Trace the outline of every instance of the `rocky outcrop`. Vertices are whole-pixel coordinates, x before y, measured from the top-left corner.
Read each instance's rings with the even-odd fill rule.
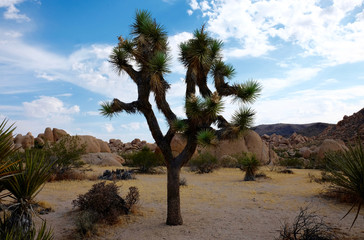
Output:
[[[363,142],[364,138],[364,108],[350,116],[344,116],[343,119],[333,126],[331,126],[326,129],[319,135],[319,139],[338,139],[342,140],[346,143],[352,143],[356,141],[358,137],[359,136]]]
[[[55,128],[51,129],[49,127],[45,129],[44,133],[40,133],[35,139],[30,132],[23,136],[19,133],[13,140],[16,148],[18,148],[21,152],[25,149],[29,149],[35,146],[40,147],[44,146],[47,143],[52,144],[58,141],[65,136],[70,136],[65,130]],[[111,151],[107,142],[103,142],[105,141],[96,138],[92,136],[83,135],[85,136],[77,136],[81,139],[80,144],[86,144],[86,153],[92,153],[105,152],[110,153]]]
[[[87,153],[89,154],[84,154],[81,159],[86,163],[89,164],[103,166],[115,166],[119,167],[126,162],[125,161],[121,156],[111,153]]]
[[[198,147],[195,154],[198,152],[208,152],[218,158],[219,160],[228,156],[239,154],[243,152],[253,152],[262,164],[267,164],[272,161],[273,162],[277,160],[277,156],[274,151],[269,151],[269,147],[265,144],[257,133],[253,131],[248,131],[246,135],[237,139],[233,140],[222,140],[218,142],[215,146],[209,146],[204,148]],[[178,134],[172,139],[171,145],[172,151],[174,156],[178,155],[183,149],[186,144],[186,139],[182,135]]]
[[[148,143],[145,141],[141,141],[141,140],[137,138],[132,141],[127,143],[123,143],[121,140],[117,139],[110,139],[108,145],[111,151],[111,152],[120,154],[125,153],[129,153],[141,150],[144,147],[148,147],[150,150],[155,151],[157,150],[157,145],[155,144]]]
[[[255,131],[261,136],[265,134],[270,135],[275,134],[280,135],[286,138],[288,138],[294,133],[300,134],[300,135],[309,137],[313,137],[318,135],[323,131],[329,126],[334,125],[332,124],[317,122],[318,123],[300,124],[282,124],[284,123],[272,124],[259,125],[251,129]]]

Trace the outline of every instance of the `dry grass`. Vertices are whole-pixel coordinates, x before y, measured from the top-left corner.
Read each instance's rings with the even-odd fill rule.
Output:
[[[111,227],[102,227],[93,239],[172,239],[275,239],[283,221],[293,219],[300,207],[311,206],[322,216],[327,218],[327,222],[346,232],[351,223],[350,218],[339,220],[347,212],[347,205],[342,204],[322,198],[319,196],[325,186],[314,182],[310,184],[308,173],[319,175],[319,171],[299,169],[295,170],[295,174],[281,174],[264,167],[259,169],[268,178],[259,178],[254,182],[243,182],[244,174],[238,169],[221,169],[209,174],[196,174],[183,169],[180,175],[188,180],[188,186],[181,188],[181,207],[185,225],[176,227],[169,227],[164,224],[166,215],[166,175],[137,175],[137,179],[125,181],[117,181],[116,183],[120,188],[123,198],[127,193],[130,186],[136,186],[140,193],[140,206],[134,210],[135,214],[122,217],[118,224]],[[69,239],[69,233],[73,231],[75,214],[71,202],[80,194],[86,193],[97,181],[82,180],[78,181],[64,181],[47,183],[36,199],[50,203],[55,212],[46,215],[47,222],[53,226],[57,239]],[[348,239],[355,236],[364,239],[364,233],[362,229],[364,224],[363,211],[357,222],[348,234]],[[92,166],[93,172],[87,172],[86,175],[101,175],[106,169],[114,170],[110,167],[100,167]]]

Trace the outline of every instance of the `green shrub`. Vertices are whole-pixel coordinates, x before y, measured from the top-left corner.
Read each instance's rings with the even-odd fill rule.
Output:
[[[53,163],[53,167],[52,168],[55,174],[59,175],[63,174],[72,169],[78,168],[82,167],[85,163],[81,160],[81,156],[85,153],[86,145],[84,144],[80,144],[80,138],[77,136],[64,136],[58,141],[52,145],[47,145],[44,149],[47,160]]]
[[[77,199],[72,201],[74,207],[78,207],[81,211],[89,211],[94,212],[97,216],[98,221],[104,221],[107,223],[112,224],[117,222],[119,216],[122,215],[128,214],[131,208],[138,202],[139,198],[139,193],[137,188],[133,187],[130,188],[130,191],[126,198],[126,202],[118,193],[118,187],[113,183],[105,184],[105,182],[99,182],[101,183],[94,184],[90,190],[85,194],[79,195]]]
[[[340,192],[354,199],[355,199],[352,206],[344,217],[348,215],[355,206],[357,207],[356,215],[353,221],[352,226],[353,226],[359,214],[361,207],[364,202],[364,152],[363,147],[360,140],[355,147],[349,147],[349,149],[343,152],[329,153],[325,156],[327,164],[327,171],[332,175],[327,178],[334,186],[332,190],[338,192]]]
[[[219,166],[217,158],[215,157],[211,154],[207,152],[202,153],[198,154],[198,156],[192,158],[189,162],[189,164],[191,171],[195,171],[195,172],[203,174],[204,173],[209,173],[214,171],[214,170],[219,168],[221,166]]]
[[[236,168],[238,166],[238,162],[237,159],[233,157],[228,155],[226,155],[222,156],[219,160],[219,164],[221,167],[228,168]]]
[[[85,237],[89,237],[95,233],[96,231],[95,223],[97,222],[98,218],[98,214],[92,211],[81,211],[76,220],[75,223],[77,231],[81,236],[82,238]]]
[[[245,174],[244,181],[254,181],[255,179],[255,173],[258,169],[260,165],[260,163],[258,159],[257,159],[255,155],[249,152],[247,153],[242,153],[238,158],[238,164],[239,168],[243,171],[245,171]]]
[[[294,157],[290,158],[280,158],[279,163],[280,166],[283,166],[293,168],[302,168],[304,167],[304,163],[303,159],[298,158]]]
[[[129,164],[129,165],[133,167],[137,167],[140,172],[145,173],[152,173],[155,167],[163,165],[164,161],[162,156],[163,155],[152,152],[148,147],[144,147],[139,151],[131,154],[127,157],[131,160]]]

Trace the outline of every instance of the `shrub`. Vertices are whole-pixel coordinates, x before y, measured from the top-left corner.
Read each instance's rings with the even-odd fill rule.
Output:
[[[192,158],[189,162],[189,164],[191,171],[194,171],[201,174],[205,173],[209,173],[214,171],[214,170],[219,168],[218,159],[211,154],[207,152],[205,152],[203,153],[198,154],[198,156]]]
[[[344,217],[348,215],[355,206],[357,207],[357,211],[351,227],[353,226],[359,214],[361,207],[364,202],[364,153],[363,146],[359,140],[355,147],[349,147],[349,149],[341,153],[340,152],[334,153],[330,153],[326,155],[327,167],[328,172],[332,175],[328,179],[333,185],[333,191],[340,192],[355,199],[352,206],[349,210]]]
[[[238,166],[238,162],[237,159],[231,156],[227,155],[223,155],[219,160],[219,163],[221,167],[228,168],[236,168]]]
[[[185,177],[181,177],[179,183],[180,186],[187,186],[187,179]]]
[[[294,157],[290,158],[289,157],[287,158],[280,158],[279,163],[280,166],[282,166],[294,168],[303,168],[304,166],[304,160],[299,158]]]
[[[77,231],[81,236],[82,237],[88,237],[94,234],[96,231],[95,223],[97,222],[98,218],[98,214],[92,211],[82,211],[78,216],[75,222]]]
[[[237,158],[239,167],[241,170],[246,172],[244,179],[244,181],[254,181],[255,179],[255,173],[258,169],[260,165],[260,163],[258,159],[256,158],[255,154],[249,153],[243,153]]]
[[[138,152],[133,153],[128,156],[128,157],[131,161],[129,164],[134,167],[137,167],[140,172],[145,173],[152,173],[155,167],[163,165],[163,158],[161,154],[159,154],[152,152],[148,147],[144,147]]]
[[[82,167],[85,163],[81,160],[81,156],[85,153],[86,145],[84,144],[80,144],[80,138],[77,136],[64,136],[58,141],[52,145],[47,145],[44,149],[47,160],[53,163],[53,170],[56,175],[62,175],[73,169]],[[63,177],[59,176],[59,178],[63,179]]]
[[[116,223],[120,215],[128,214],[131,207],[138,202],[139,198],[139,193],[137,188],[133,187],[130,188],[130,192],[127,196],[127,201],[120,197],[118,193],[118,187],[113,183],[105,184],[105,182],[99,182],[101,183],[94,184],[90,190],[85,194],[79,195],[77,199],[72,201],[74,207],[78,207],[81,211],[89,211],[93,212],[97,215],[98,221],[104,221],[110,224]]]
[[[333,228],[326,224],[323,219],[314,213],[310,213],[307,208],[301,209],[299,215],[295,218],[293,223],[290,225],[286,223],[283,225],[280,231],[280,236],[275,240],[311,240],[309,239],[316,240],[331,240],[338,239],[335,233]]]

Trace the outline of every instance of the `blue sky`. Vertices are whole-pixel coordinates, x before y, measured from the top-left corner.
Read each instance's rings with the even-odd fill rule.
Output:
[[[345,115],[350,115],[364,107],[364,0],[217,0],[213,1],[183,0],[136,0],[132,1],[106,0],[50,0],[46,1],[30,0],[0,0],[0,119],[6,118],[16,123],[18,133],[25,134],[30,131],[35,136],[47,127],[61,128],[72,134],[91,135],[104,139],[117,138],[127,142],[137,137],[153,142],[143,115],[122,114],[110,120],[101,116],[98,111],[100,102],[114,98],[129,102],[136,99],[136,87],[126,74],[118,76],[108,62],[108,57],[119,35],[127,37],[137,9],[148,9],[157,21],[163,25],[168,33],[172,57],[171,66],[172,73],[165,77],[172,85],[167,97],[177,115],[183,116],[184,68],[178,61],[178,44],[190,38],[194,30],[204,24],[211,35],[224,41],[224,60],[233,65],[237,73],[232,82],[240,82],[252,79],[259,81],[263,87],[261,97],[251,106],[257,111],[255,124],[283,123],[338,122]],[[230,116],[238,106],[225,99],[225,115]],[[164,118],[160,115],[161,128],[166,129]]]

